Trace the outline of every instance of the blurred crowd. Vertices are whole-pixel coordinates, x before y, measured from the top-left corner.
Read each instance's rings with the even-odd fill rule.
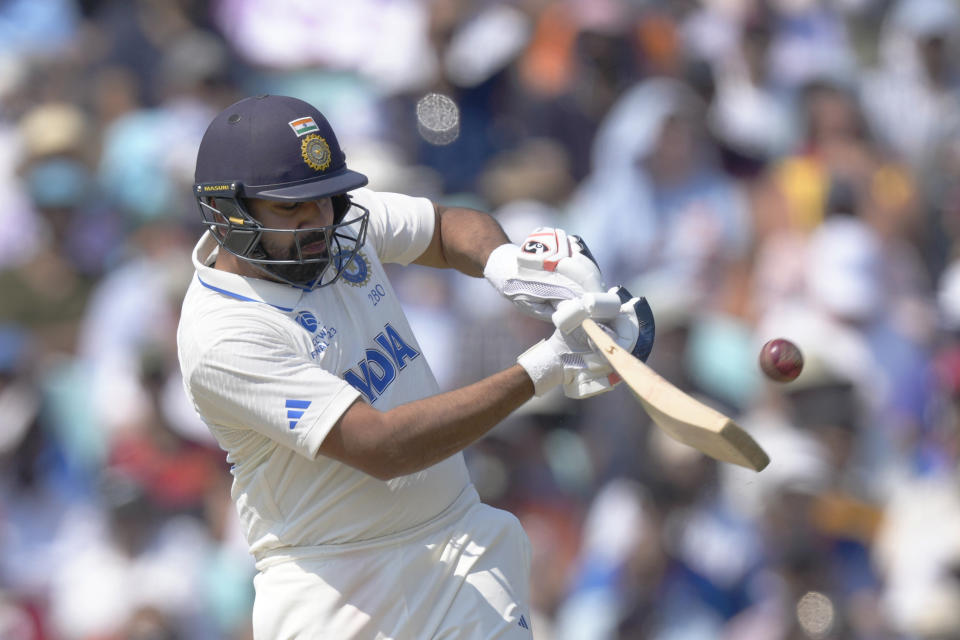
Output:
[[[191,276],[190,250],[202,231],[191,188],[196,147],[209,120],[226,105],[249,94],[282,93],[315,103],[332,122],[352,168],[368,174],[372,186],[493,212],[516,243],[538,225],[560,226],[585,238],[608,279],[648,298],[658,323],[651,364],[671,382],[735,417],[770,453],[772,464],[760,474],[707,459],[654,429],[625,388],[578,403],[554,395],[532,401],[465,454],[483,499],[518,514],[532,540],[535,640],[802,640],[948,640],[960,637],[960,5],[952,0],[4,0],[0,10],[0,638],[16,640],[249,639],[253,567],[232,508],[227,463],[181,391],[174,336],[182,296]],[[507,365],[549,328],[515,313],[484,281],[411,266],[390,270],[419,340],[444,389],[464,384]],[[807,358],[800,379],[781,385],[762,378],[756,360],[760,345],[774,336],[793,340]],[[451,136],[431,138],[416,105],[431,92],[449,97],[457,107]]]

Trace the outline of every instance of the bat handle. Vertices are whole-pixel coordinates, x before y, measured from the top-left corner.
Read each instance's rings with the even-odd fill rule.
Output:
[[[588,293],[578,299],[563,300],[558,305],[551,318],[553,322],[564,334],[568,334],[581,325],[586,318],[598,318],[608,320],[615,318],[620,312],[621,302],[619,296],[615,293],[608,292],[606,293],[598,292],[596,293]]]

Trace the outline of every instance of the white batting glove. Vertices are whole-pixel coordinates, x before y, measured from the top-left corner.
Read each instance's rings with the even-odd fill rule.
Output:
[[[598,323],[615,341],[642,361],[646,361],[651,351],[655,335],[655,326],[652,311],[644,298],[632,297],[624,287],[613,287],[607,294],[616,296],[621,303],[614,318]],[[583,355],[585,366],[575,374],[571,380],[564,382],[564,392],[567,397],[581,399],[609,391],[620,382],[620,378],[608,367],[605,371],[606,360],[592,349],[590,353]],[[598,318],[595,308],[591,306],[591,294],[582,298],[560,302],[552,318],[559,331],[565,334],[583,333],[579,324],[587,317]]]
[[[558,329],[550,337],[539,342],[518,357],[517,361],[527,372],[534,384],[535,395],[541,396],[557,386],[571,384],[592,366],[596,369],[590,372],[598,376],[612,374],[612,369],[602,358],[596,359],[585,333],[581,330],[565,334]]]
[[[578,236],[568,234],[560,229],[542,227],[535,230],[518,246],[510,244],[501,245],[492,252],[484,269],[484,276],[498,292],[516,305],[521,312],[548,321],[560,301],[578,298],[589,292],[602,293],[605,288],[600,270],[585,244]]]

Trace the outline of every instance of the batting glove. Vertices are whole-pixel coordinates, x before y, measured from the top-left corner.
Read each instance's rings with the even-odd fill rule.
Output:
[[[642,361],[646,361],[652,349],[655,336],[655,325],[652,312],[645,298],[633,297],[624,287],[614,287],[607,293],[615,295],[620,303],[617,314],[612,319],[597,323],[620,345]],[[609,367],[605,370],[606,360],[592,349],[590,353],[582,356],[585,366],[574,374],[572,379],[564,382],[564,392],[567,397],[581,399],[609,391],[620,382],[620,378]],[[589,294],[580,299],[563,301],[559,305],[552,318],[560,333],[573,335],[581,332],[580,323],[587,317],[597,318],[596,308]]]
[[[491,252],[484,270],[484,276],[499,293],[516,305],[521,312],[548,322],[559,301],[581,298],[587,292],[600,293],[606,291],[600,270],[585,244],[578,236],[568,234],[560,229],[542,227],[533,231],[519,247],[511,244],[502,245]]]
[[[539,342],[518,357],[517,361],[527,372],[534,384],[535,395],[541,396],[557,386],[571,384],[590,367],[596,368],[591,373],[597,376],[609,376],[613,371],[602,358],[597,359],[584,332],[580,330],[565,334],[558,329],[550,337]]]

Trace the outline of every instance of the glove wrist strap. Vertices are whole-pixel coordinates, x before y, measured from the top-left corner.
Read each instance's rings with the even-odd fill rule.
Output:
[[[517,255],[519,254],[521,248],[516,245],[506,243],[495,248],[489,255],[483,271],[484,278],[499,292],[502,292],[505,281],[515,275]]]
[[[541,396],[563,382],[563,370],[562,365],[553,349],[547,344],[545,340],[541,340],[519,356],[516,362],[525,369],[533,382],[536,396]]]

